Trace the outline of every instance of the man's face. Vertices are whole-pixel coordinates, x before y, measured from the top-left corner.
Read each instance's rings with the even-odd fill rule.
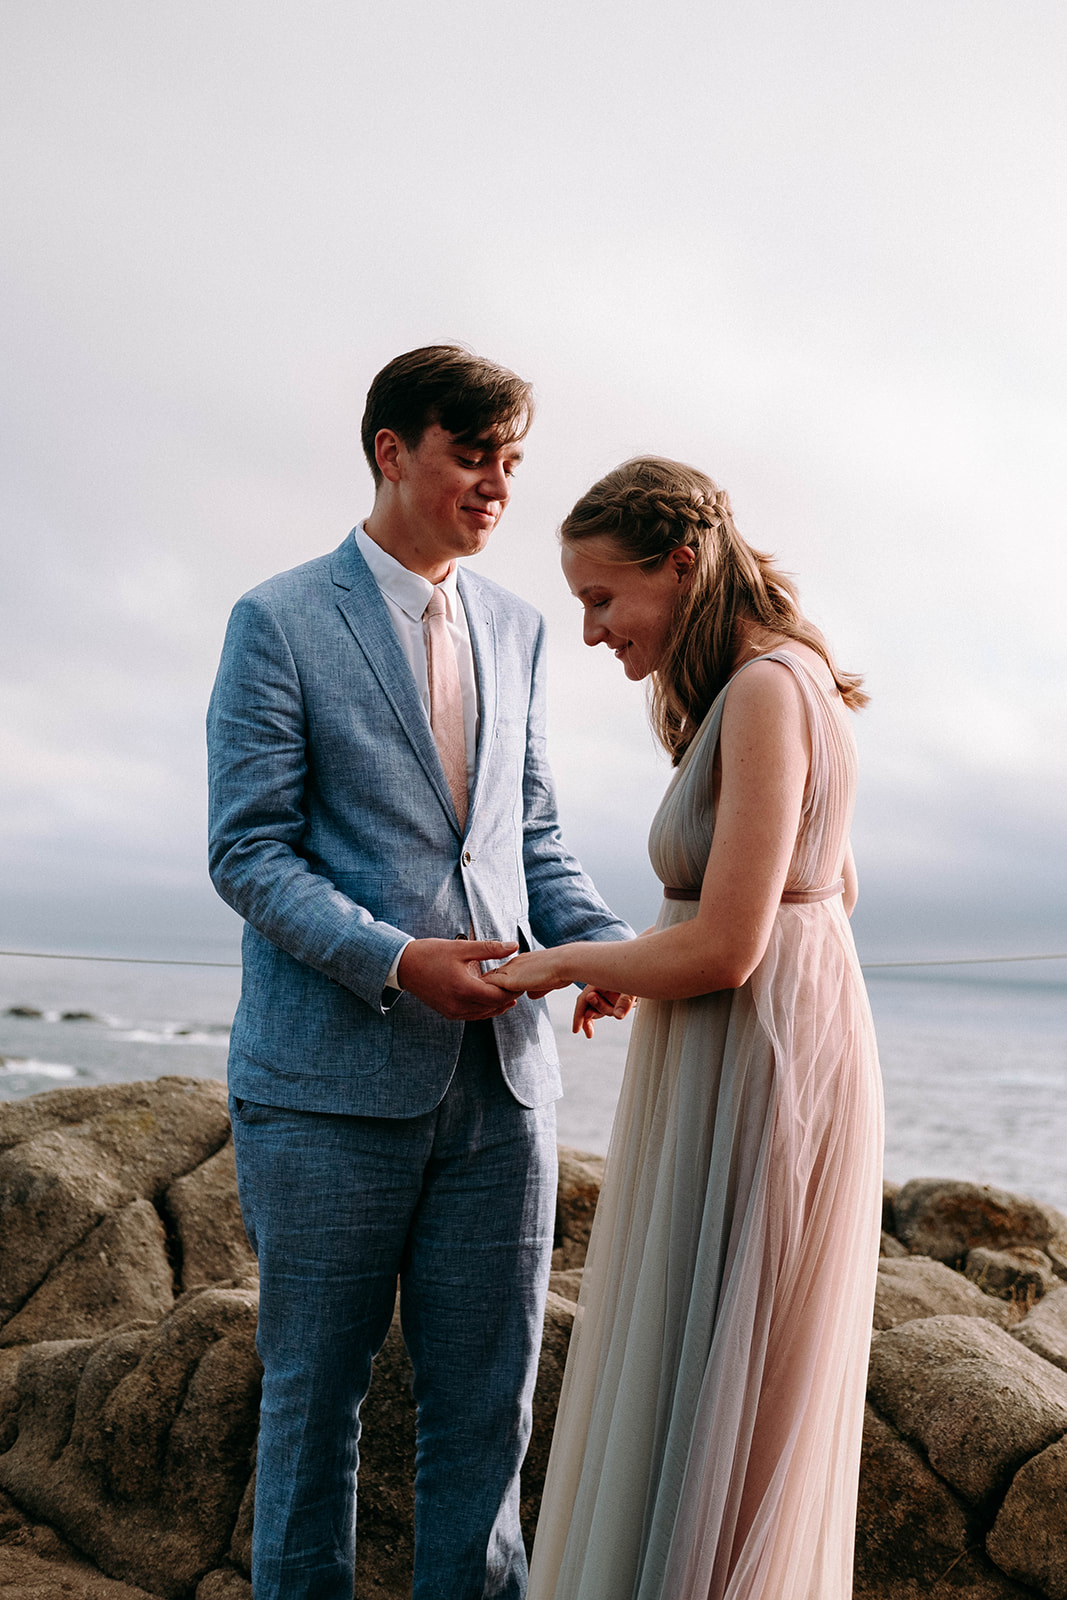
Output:
[[[414,448],[396,439],[393,452],[397,503],[403,519],[404,538],[410,559],[407,564],[431,577],[430,566],[440,570],[456,558],[476,554],[484,548],[509,499],[511,477],[522,459],[522,447],[517,441],[498,445],[491,441],[461,442],[438,424],[429,425]]]

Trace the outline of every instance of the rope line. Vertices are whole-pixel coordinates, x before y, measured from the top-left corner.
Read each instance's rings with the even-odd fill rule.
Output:
[[[188,960],[171,958],[144,958],[10,950],[0,950],[0,957],[22,957],[35,959],[66,960],[116,964],[159,965],[224,969],[239,969],[242,964],[238,962]],[[1067,952],[1036,954],[878,962],[860,962],[861,969],[865,971],[910,968],[924,968],[984,964],[999,964],[1042,961],[1067,960]]]
[[[0,957],[24,957],[36,959],[70,960],[117,964],[135,964],[192,967],[229,968],[238,969],[243,964],[236,962],[202,961],[165,958],[141,958],[12,950],[0,950]]]
[[[938,959],[915,961],[903,961],[860,963],[863,971],[895,968],[934,967],[979,964],[992,964],[1060,960],[1067,959],[1067,952],[1042,954]]]

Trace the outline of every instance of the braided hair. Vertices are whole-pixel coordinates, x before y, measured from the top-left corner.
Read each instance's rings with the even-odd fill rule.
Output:
[[[823,635],[801,615],[796,587],[773,563],[773,558],[753,549],[737,534],[728,494],[698,469],[665,458],[639,457],[622,464],[596,483],[577,503],[560,527],[561,541],[572,546],[595,536],[608,536],[622,552],[622,561],[655,570],[679,546],[695,552],[692,581],[682,589],[662,653],[650,676],[650,717],[656,733],[677,766],[734,667],[739,623],[748,621],[813,648],[825,661],[845,704],[857,711],[868,702],[860,677],[838,671]]]

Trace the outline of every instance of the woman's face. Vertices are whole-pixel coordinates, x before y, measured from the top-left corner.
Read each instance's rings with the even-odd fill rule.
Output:
[[[682,589],[690,582],[696,555],[687,546],[674,550],[658,568],[650,569],[629,563],[626,554],[609,535],[597,535],[569,545],[564,541],[561,558],[563,573],[572,592],[584,607],[583,638],[587,645],[607,644],[621,662],[627,677],[634,681],[644,679],[659,661]]]

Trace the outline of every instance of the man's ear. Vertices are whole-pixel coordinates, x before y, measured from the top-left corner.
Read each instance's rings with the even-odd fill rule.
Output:
[[[672,548],[667,559],[680,584],[684,586],[693,577],[696,561],[696,553],[690,546],[683,545]]]
[[[404,447],[399,435],[390,429],[384,428],[378,431],[375,437],[374,447],[375,459],[383,478],[394,483],[399,481],[401,475],[399,456]]]

